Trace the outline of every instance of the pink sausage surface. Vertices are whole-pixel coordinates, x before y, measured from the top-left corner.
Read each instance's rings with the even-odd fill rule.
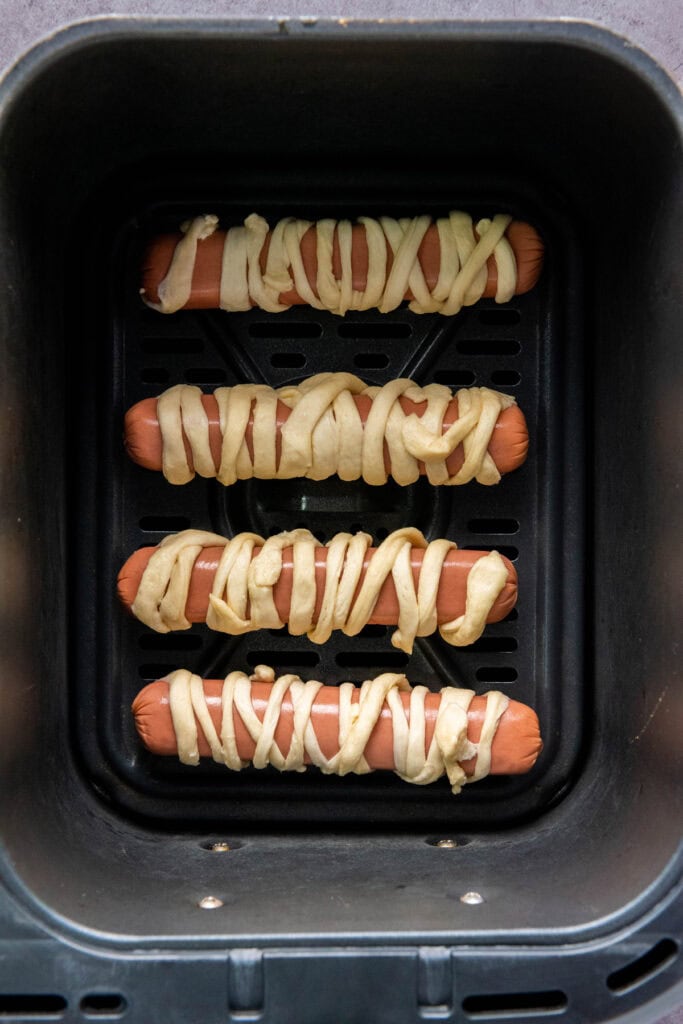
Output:
[[[437,619],[439,624],[448,622],[464,613],[467,579],[470,570],[476,561],[488,553],[480,551],[454,550],[445,559],[437,593]],[[205,622],[209,598],[222,548],[206,546],[196,560],[192,572],[185,612],[186,618],[191,622]],[[155,548],[145,547],[134,552],[123,565],[118,577],[118,595],[123,605],[129,610],[135,600],[143,573]],[[280,577],[273,589],[274,600],[281,620],[287,623],[289,616],[293,574],[292,548],[285,548],[283,552],[283,565]],[[369,623],[395,625],[398,621],[398,601],[392,577],[390,575],[383,584]],[[503,556],[508,572],[508,578],[487,619],[489,623],[500,621],[513,609],[517,598],[517,574],[511,562]],[[317,597],[314,618],[315,622],[321,608],[325,584],[327,548],[316,548],[316,579]],[[423,549],[413,548],[411,558],[413,576],[417,587],[423,556]],[[360,589],[374,549],[370,548],[367,554],[358,587]],[[257,555],[261,548],[254,548],[253,558]]]
[[[225,231],[218,230],[198,244],[190,297],[183,309],[219,308],[220,280]],[[512,221],[505,234],[513,250],[517,265],[517,294],[524,294],[534,287],[541,273],[544,257],[544,245],[536,229],[523,221]],[[177,232],[157,236],[150,241],[143,260],[141,286],[147,299],[152,302],[158,302],[158,287],[168,272],[175,248],[183,235]],[[437,225],[431,224],[417,252],[428,288],[432,291],[438,280],[441,258]],[[354,224],[352,243],[352,274],[354,291],[364,291],[367,282],[368,253],[364,227]],[[316,231],[311,227],[301,239],[302,262],[310,285],[317,298],[317,270]],[[495,297],[497,285],[497,270],[495,260],[492,256],[487,263],[487,282],[483,297]],[[341,261],[336,230],[333,245],[333,269],[337,280],[341,278]],[[291,305],[307,304],[295,290],[279,295],[280,302]],[[264,272],[271,235],[271,231],[266,238],[260,257],[261,268]],[[393,262],[392,254],[387,252],[387,275]],[[412,293],[407,291],[404,298],[413,299]]]
[[[491,774],[522,774],[533,766],[542,748],[538,717],[531,707],[511,700],[500,720],[492,745]],[[158,679],[144,688],[136,697],[132,706],[136,728],[147,749],[158,755],[177,755],[177,744],[170,711],[167,681]],[[323,686],[312,705],[312,721],[321,750],[329,759],[338,751],[339,709],[339,689],[333,686]],[[372,768],[394,770],[392,714],[385,702],[379,720],[365,748],[365,757]],[[293,732],[293,707],[288,690],[283,701],[282,710],[275,733],[275,739],[284,756],[288,752]],[[204,689],[212,722],[220,736],[223,680],[204,680]],[[486,709],[487,696],[475,696],[472,701],[468,713],[468,739],[475,744],[479,739]],[[233,714],[238,751],[242,760],[251,760],[256,747],[235,708]],[[429,749],[441,698],[438,693],[429,693],[425,700],[426,723],[425,752]],[[272,684],[261,682],[252,682],[252,704],[259,718],[263,719]],[[202,757],[210,756],[209,746],[198,722],[199,752]],[[473,774],[477,757],[461,763],[467,774]],[[403,692],[401,699],[408,718],[410,695]],[[352,701],[358,702],[360,690],[356,687]]]
[[[127,452],[136,463],[150,470],[160,470],[162,466],[162,440],[157,413],[157,398],[149,398],[138,402],[125,413],[124,438]],[[525,418],[518,406],[514,405],[502,411],[494,428],[488,451],[501,474],[508,473],[518,468],[526,459],[529,439]],[[209,441],[215,466],[219,468],[222,439],[217,401],[212,395],[202,395],[202,402],[209,421]],[[279,465],[281,446],[281,429],[291,413],[291,408],[278,401],[277,416],[276,456]],[[461,443],[447,459],[448,472],[454,476],[463,465],[464,453]],[[443,428],[444,432],[458,419],[458,401],[453,398],[444,417]],[[426,411],[426,403],[417,404],[405,398],[399,399],[406,415],[413,413],[420,416]],[[355,399],[363,424],[367,420],[373,399],[359,395]],[[253,459],[253,415],[249,420],[245,436],[250,455]],[[385,442],[384,455],[386,473],[391,474],[391,463],[388,448]],[[188,464],[193,468],[192,453],[186,437],[184,438]],[[420,472],[425,473],[424,463],[419,462]]]

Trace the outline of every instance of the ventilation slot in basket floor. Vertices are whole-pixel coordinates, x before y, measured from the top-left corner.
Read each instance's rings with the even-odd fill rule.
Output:
[[[380,671],[405,668],[409,660],[408,654],[398,651],[385,651],[343,651],[336,654],[335,659],[336,664],[342,668],[371,668]]]
[[[258,321],[250,323],[247,331],[251,337],[265,339],[270,338],[285,339],[298,338],[321,338],[323,331],[322,326],[315,322],[307,321],[295,322],[284,319],[275,319],[264,321]]]
[[[80,1004],[80,1011],[85,1017],[104,1018],[119,1017],[127,1010],[127,1003],[124,997],[117,993],[90,993],[82,998]]]
[[[434,381],[438,383],[454,389],[472,386],[475,383],[476,377],[474,372],[467,370],[442,370],[434,373]]]
[[[479,653],[484,652],[488,653],[511,652],[517,650],[517,640],[511,637],[482,636],[472,644],[467,647],[460,648],[465,653]]]
[[[492,666],[484,666],[476,669],[476,677],[478,681],[486,683],[509,683],[513,682],[518,678],[518,674],[517,670],[509,666],[502,666],[498,667]]]
[[[204,348],[204,341],[200,338],[185,338],[184,337],[149,337],[142,339],[141,346],[142,352],[158,355],[178,355],[203,352]]]
[[[514,355],[518,355],[521,350],[520,342],[513,340],[500,338],[496,339],[474,339],[470,340],[464,339],[457,342],[457,351],[464,355],[485,356]]]
[[[347,322],[340,322],[337,327],[337,333],[340,338],[361,340],[366,339],[386,339],[409,338],[412,333],[412,328],[409,323],[397,321],[393,322],[389,321],[366,323],[351,321]]]
[[[480,323],[489,326],[504,326],[518,324],[521,318],[520,310],[512,308],[488,308],[478,310],[478,318]]]

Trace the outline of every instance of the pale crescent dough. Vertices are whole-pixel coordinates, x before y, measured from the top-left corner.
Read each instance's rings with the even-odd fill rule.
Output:
[[[500,691],[487,692],[487,708],[479,742],[475,745],[467,739],[467,712],[475,691],[445,686],[440,692],[441,700],[431,744],[425,755],[425,699],[429,691],[423,686],[411,687],[404,675],[386,673],[362,684],[358,703],[352,703],[353,683],[342,683],[339,688],[339,751],[328,759],[320,748],[311,719],[311,709],[323,684],[315,680],[304,682],[296,674],[276,677],[273,669],[260,664],[251,676],[236,670],[225,678],[222,693],[222,722],[219,736],[210,715],[201,678],[184,669],[176,670],[165,677],[169,687],[169,702],[180,762],[194,766],[199,762],[198,727],[202,730],[215,761],[237,772],[249,764],[238,757],[233,716],[236,709],[256,747],[252,762],[257,769],[271,765],[281,771],[306,771],[305,756],[326,774],[364,774],[371,771],[364,756],[365,748],[386,703],[392,715],[394,770],[404,781],[425,786],[446,774],[454,794],[459,793],[463,785],[481,779],[489,773],[493,740],[500,720],[510,701]],[[275,732],[287,693],[294,708],[293,732],[289,750],[283,754],[275,740]],[[253,681],[273,684],[262,722],[253,707],[251,689]],[[477,755],[474,774],[468,778],[459,763]],[[409,721],[398,693],[410,691]]]
[[[182,308],[190,297],[192,280],[196,258],[197,244],[214,233],[218,224],[218,218],[214,215],[202,215],[182,224],[181,229],[183,237],[176,245],[168,272],[158,287],[158,303],[150,303],[144,296],[144,289],[140,290],[144,301],[154,309],[163,313],[172,313]]]
[[[229,539],[205,531],[189,530],[166,537],[152,554],[142,576],[132,610],[139,620],[159,632],[190,628],[185,613],[193,565],[204,547],[222,548],[209,599],[206,623],[211,629],[235,635],[264,628],[282,628],[272,592],[281,575],[283,549],[293,548],[293,578],[288,631],[294,635],[307,635],[314,643],[325,643],[336,628],[353,637],[368,623],[385,580],[392,576],[399,604],[398,627],[391,638],[392,645],[411,654],[415,638],[432,634],[437,629],[436,601],[444,560],[457,544],[441,539],[428,542],[416,528],[394,530],[373,552],[363,582],[358,589],[364,561],[373,539],[366,533],[335,535],[327,545],[329,559],[321,612],[316,625],[313,621],[316,603],[315,548],[324,546],[307,530],[299,529],[264,538],[252,533],[241,533]],[[482,633],[490,610],[507,582],[507,569],[501,556],[494,550],[476,561],[467,577],[465,612],[460,618],[437,626],[442,637],[453,646],[471,645]],[[410,562],[411,548],[425,549],[417,589]],[[261,550],[252,558],[255,546]]]
[[[454,394],[445,386],[434,383],[421,387],[409,378],[399,378],[379,387],[369,386],[351,373],[321,373],[294,385],[278,389],[261,384],[243,384],[215,389],[214,397],[218,405],[222,442],[220,464],[216,469],[209,442],[209,425],[199,387],[183,384],[170,388],[157,399],[157,414],[162,441],[162,469],[169,483],[184,484],[195,476],[214,477],[227,486],[242,478],[287,479],[298,477],[321,480],[336,474],[345,481],[360,479],[372,485],[383,485],[388,480],[384,459],[385,443],[389,450],[392,477],[403,486],[419,479],[419,461],[424,462],[430,484],[436,485],[461,485],[475,479],[483,485],[497,484],[501,475],[488,451],[495,425],[502,411],[515,404],[515,398],[487,388],[460,389]],[[293,410],[281,430],[281,451],[278,463],[276,449],[278,400]],[[450,476],[446,460],[462,442],[465,460],[457,474]],[[355,394],[372,398],[372,407],[364,426],[354,399]],[[401,396],[427,406],[422,415],[406,415],[400,403]],[[458,419],[443,433],[444,414],[454,396],[458,403]],[[253,414],[252,457],[245,439],[248,421]],[[185,439],[191,451],[193,471],[187,457]]]
[[[475,225],[468,214],[453,210],[448,217],[436,220],[441,250],[440,273],[431,293],[426,283],[418,255],[420,244],[433,220],[428,215],[411,218],[358,218],[365,230],[368,252],[368,271],[364,292],[353,291],[352,275],[352,222],[324,219],[315,223],[290,217],[279,220],[272,232],[264,273],[260,266],[260,257],[270,225],[255,213],[246,218],[243,228],[231,228],[226,235],[221,265],[220,308],[231,312],[248,310],[253,306],[275,313],[291,308],[279,299],[293,288],[305,302],[315,308],[343,316],[348,310],[365,310],[376,307],[384,314],[400,306],[408,289],[415,295],[409,306],[411,312],[453,315],[482,298],[487,283],[486,262],[493,255],[497,270],[496,303],[506,303],[514,296],[517,284],[517,267],[514,252],[504,235],[513,217],[503,214],[479,220]],[[178,242],[168,273],[158,286],[158,303],[147,303],[160,312],[170,313],[182,308],[189,299],[198,243],[215,231],[219,220],[214,216],[203,215],[183,226],[184,238]],[[316,232],[317,274],[315,291],[305,272],[300,246],[303,236],[312,226]],[[337,280],[333,268],[333,243],[336,229],[342,274]],[[394,258],[388,275],[386,270],[388,249]]]

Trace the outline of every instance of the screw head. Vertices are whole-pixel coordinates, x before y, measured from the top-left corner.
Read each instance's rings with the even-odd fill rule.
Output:
[[[211,843],[207,848],[210,852],[219,853],[229,852],[231,848],[229,844],[223,840],[219,842]]]
[[[223,906],[223,901],[217,897],[209,895],[202,898],[197,904],[199,908],[207,910],[210,909],[216,909]]]
[[[461,902],[468,905],[478,905],[484,903],[484,897],[479,893],[475,891],[468,891],[459,898]]]
[[[436,841],[435,846],[439,848],[450,849],[457,848],[458,844],[456,840],[451,838],[443,838]]]

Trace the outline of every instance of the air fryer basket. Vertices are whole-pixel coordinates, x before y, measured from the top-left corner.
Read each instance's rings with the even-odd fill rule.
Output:
[[[336,317],[311,310],[233,315],[203,310],[165,317],[142,306],[138,293],[141,239],[149,231],[176,227],[193,208],[219,210],[226,223],[243,220],[250,207],[224,207],[217,181],[214,196],[165,209],[157,204],[124,228],[111,265],[111,364],[103,370],[91,406],[73,401],[73,452],[79,451],[79,509],[91,499],[95,533],[74,532],[77,572],[97,561],[97,551],[110,555],[104,572],[88,573],[75,618],[74,657],[79,661],[76,736],[82,739],[89,773],[116,800],[152,818],[172,819],[182,825],[310,822],[418,824],[434,829],[477,822],[490,828],[538,811],[567,786],[581,740],[582,670],[582,510],[576,518],[578,530],[565,533],[556,477],[548,482],[541,468],[550,459],[566,468],[563,477],[581,510],[585,464],[577,382],[581,345],[554,287],[551,261],[542,287],[503,308],[486,301],[455,319],[398,312],[387,317],[375,312]],[[350,369],[379,384],[398,376],[458,385],[506,386],[525,410],[533,443],[528,464],[497,487],[432,488],[425,479],[408,488],[325,481],[243,481],[229,488],[199,479],[181,489],[130,463],[122,449],[120,427],[126,407],[175,383],[266,382],[277,386],[326,369]],[[323,647],[279,631],[262,631],[232,640],[198,625],[186,633],[154,634],[116,606],[116,573],[129,553],[185,526],[231,535],[244,529],[265,535],[304,525],[323,541],[339,530],[365,530],[379,539],[404,524],[418,526],[428,537],[447,536],[464,546],[500,549],[519,565],[521,599],[507,620],[491,628],[470,648],[455,649],[434,636],[422,640],[411,658],[389,645],[389,628],[370,626],[356,639],[337,634]],[[544,754],[533,775],[489,781],[454,801],[446,779],[428,789],[409,787],[387,774],[339,779],[316,772],[284,776],[274,770],[229,773],[208,761],[195,771],[142,751],[128,708],[142,684],[183,665],[209,678],[262,663],[329,682],[361,680],[391,669],[405,671],[411,681],[439,687],[454,683],[483,690],[497,686],[538,709],[546,742]],[[273,220],[291,210],[311,218],[331,210],[341,186],[335,181],[327,201],[304,167],[295,175],[279,173],[269,192],[254,196],[248,175],[229,186]],[[409,179],[400,198],[404,210],[447,210],[447,187],[434,178],[423,195]],[[104,247],[91,251],[80,244],[85,293],[98,296],[97,276],[113,244],[103,231]],[[364,176],[383,197],[381,210],[399,212],[390,174],[368,167]],[[556,265],[571,267],[571,241],[556,228],[557,242],[550,240]],[[560,635],[571,632],[573,642],[563,684],[558,655]],[[555,562],[567,581],[564,595],[542,567]],[[372,203],[361,194],[340,214],[361,215]],[[547,358],[554,338],[563,336],[562,359]],[[470,209],[476,182],[457,191]],[[165,182],[152,180],[147,187],[158,198],[166,192]],[[92,622],[92,643],[83,643],[85,621]],[[499,182],[499,204],[513,189]],[[571,416],[568,395],[577,395]]]
[[[105,21],[76,27],[30,54],[5,82],[0,130],[1,326],[5,351],[2,540],[5,647],[2,698],[2,929],[9,948],[0,971],[0,1014],[123,1015],[129,1020],[454,1021],[562,1013],[567,1020],[603,1020],[639,1007],[646,1015],[674,1000],[679,975],[680,696],[673,683],[676,452],[672,443],[683,297],[678,263],[683,213],[680,96],[650,61],[604,33],[579,25],[184,24]],[[320,648],[277,631],[227,641],[198,626],[183,634],[153,635],[116,605],[115,574],[132,550],[188,525],[227,532],[308,526],[320,537],[359,526],[376,536],[408,523],[468,547],[496,547],[515,557],[520,579],[518,613],[487,630],[473,650],[456,650],[430,637],[406,660],[376,626]],[[123,413],[134,402],[181,380],[210,387],[254,379],[280,385],[326,369],[349,369],[375,384],[403,374],[452,385],[485,384],[514,393],[530,424],[530,459],[496,488],[368,487],[360,484],[250,481],[227,489],[199,479],[180,489],[130,463],[121,444]],[[454,799],[445,784],[413,788],[388,775],[341,779],[250,771],[235,775],[208,763],[191,770],[143,752],[132,728],[129,703],[145,681],[183,664],[209,677],[260,662],[334,682],[400,666],[413,682],[501,688],[538,710],[546,748],[529,776],[487,780]],[[487,301],[451,320],[408,313],[326,316],[302,308],[277,316],[200,311],[164,317],[144,308],[137,297],[139,256],[146,237],[204,209],[234,223],[255,210],[267,217],[444,212],[455,206],[477,213],[505,209],[538,225],[548,250],[540,287],[503,308]],[[210,913],[199,905],[208,894],[222,903]],[[484,902],[461,902],[469,890]]]

